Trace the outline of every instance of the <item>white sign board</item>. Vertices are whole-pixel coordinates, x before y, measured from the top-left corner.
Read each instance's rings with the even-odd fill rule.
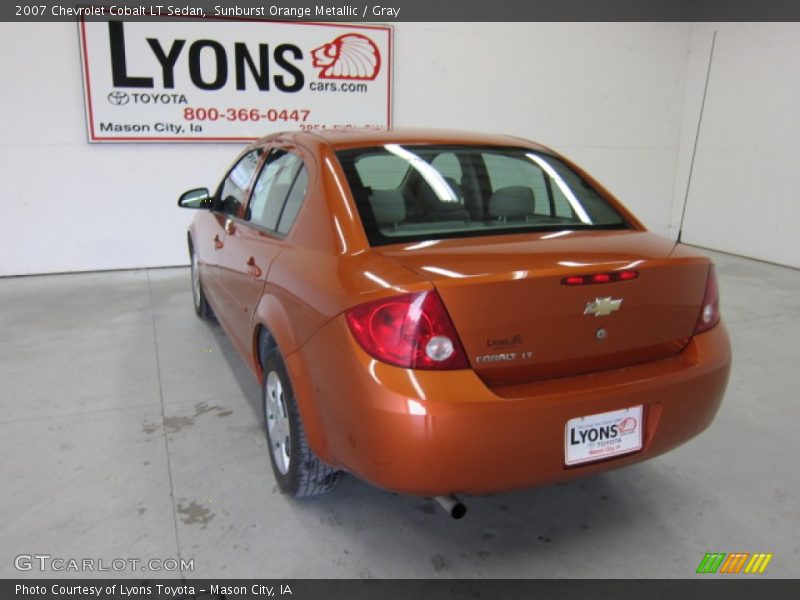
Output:
[[[391,125],[392,28],[384,26],[315,23],[196,19],[198,20],[79,22],[88,134],[90,142],[199,142],[248,141],[276,131],[361,127],[387,127]]]

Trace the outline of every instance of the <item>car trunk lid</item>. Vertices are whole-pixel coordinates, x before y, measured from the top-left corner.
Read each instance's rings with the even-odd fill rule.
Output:
[[[436,287],[454,324],[473,369],[490,386],[600,371],[672,356],[680,352],[693,334],[704,292],[709,265],[707,258],[674,251],[675,243],[653,234],[637,231],[572,231],[436,241],[382,247],[377,250],[429,280]],[[638,276],[632,280],[582,285],[564,285],[565,277],[615,273],[634,270]]]

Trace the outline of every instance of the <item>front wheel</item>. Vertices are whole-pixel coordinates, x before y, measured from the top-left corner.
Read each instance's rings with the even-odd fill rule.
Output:
[[[264,361],[264,382],[262,388],[267,440],[269,446],[272,468],[279,487],[283,493],[298,498],[322,494],[334,488],[341,473],[322,462],[308,445],[302,422],[285,365],[277,349],[273,348]]]
[[[210,306],[207,302],[200,277],[199,265],[196,254],[192,248],[191,253],[191,277],[193,300],[194,309],[198,317],[209,320],[213,318],[213,313]]]

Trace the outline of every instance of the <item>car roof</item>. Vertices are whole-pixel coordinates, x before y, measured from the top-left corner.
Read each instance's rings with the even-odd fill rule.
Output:
[[[313,137],[318,143],[321,138],[335,150],[351,148],[375,146],[394,143],[406,144],[473,145],[480,146],[525,147],[551,153],[549,148],[528,140],[514,136],[455,130],[419,128],[391,128],[387,129],[367,128],[353,128],[351,129],[331,129],[284,133],[277,136],[268,136],[268,140],[292,135],[299,143]]]

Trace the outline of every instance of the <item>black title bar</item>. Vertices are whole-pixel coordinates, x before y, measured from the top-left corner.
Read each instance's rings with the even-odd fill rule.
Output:
[[[240,12],[239,18],[282,20],[362,22],[434,21],[462,22],[553,21],[613,22],[620,21],[645,22],[669,21],[682,22],[741,21],[800,21],[800,2],[796,0],[521,0],[395,0],[366,2],[362,0],[276,0],[161,0],[151,3],[128,0],[65,1],[41,0],[12,0],[0,3],[0,22],[74,21],[78,15],[104,20],[125,17],[127,21],[141,18],[140,14],[124,15],[126,7],[132,12],[161,13],[157,18],[218,18],[222,8],[229,14]],[[95,10],[85,11],[90,5]]]

